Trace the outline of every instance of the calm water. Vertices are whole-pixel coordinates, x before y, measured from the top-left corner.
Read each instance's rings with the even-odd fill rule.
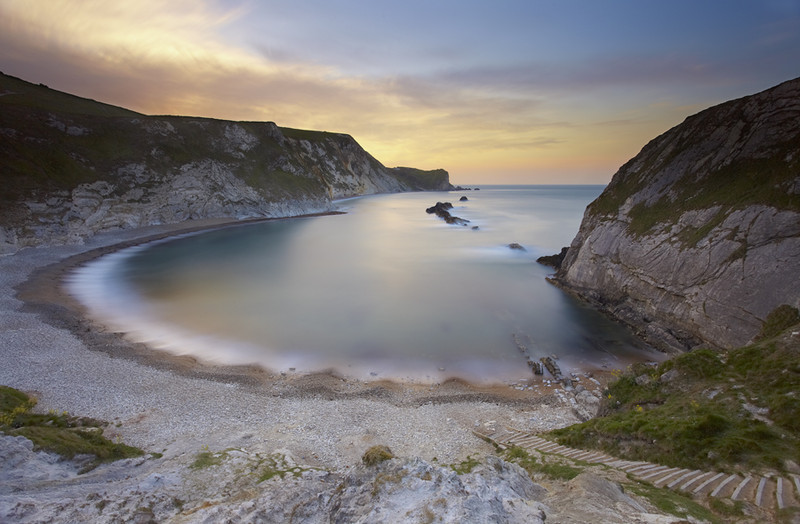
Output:
[[[231,364],[257,363],[274,370],[309,371],[332,368],[348,376],[436,380],[455,375],[474,380],[513,380],[532,376],[513,340],[514,334],[530,348],[532,358],[557,354],[563,370],[624,366],[634,360],[659,359],[659,355],[638,346],[629,332],[545,282],[551,270],[535,263],[536,257],[557,252],[576,234],[585,206],[601,192],[602,186],[489,186],[477,191],[380,195],[339,202],[343,215],[283,220],[236,226],[134,248],[105,257],[79,271],[72,279],[71,289],[101,321],[162,349]],[[440,200],[453,202],[452,214],[470,220],[469,227],[450,225],[423,210]],[[524,252],[507,248],[513,241],[525,246]]]

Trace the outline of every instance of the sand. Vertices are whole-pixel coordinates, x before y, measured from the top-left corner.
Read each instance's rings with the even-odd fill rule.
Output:
[[[82,307],[63,291],[62,280],[69,270],[100,255],[138,243],[189,231],[218,226],[223,222],[205,221],[100,234],[81,245],[28,248],[0,260],[0,383],[28,392],[39,398],[38,409],[63,411],[110,421],[106,435],[163,455],[167,459],[191,460],[199,451],[239,448],[268,453],[285,449],[309,465],[335,469],[356,464],[367,447],[385,443],[399,456],[413,456],[453,464],[473,454],[492,454],[491,446],[473,435],[473,428],[483,424],[501,424],[536,432],[578,422],[563,391],[541,384],[523,391],[504,385],[473,385],[456,379],[437,384],[347,380],[330,373],[280,375],[258,368],[221,366],[187,357],[171,355],[125,339],[86,318]]]

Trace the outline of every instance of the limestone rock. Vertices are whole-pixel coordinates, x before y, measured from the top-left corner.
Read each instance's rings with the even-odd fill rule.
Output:
[[[234,122],[197,118],[144,115],[50,90],[0,73],[0,89],[12,93],[0,98],[0,130],[4,130],[0,161],[4,168],[4,179],[0,194],[0,255],[35,245],[79,243],[99,232],[200,219],[236,219],[291,216],[332,210],[334,199],[377,193],[451,188],[446,170],[425,171],[408,168],[387,168],[369,154],[349,135],[282,128],[271,122]],[[46,94],[45,100],[60,100],[71,111],[58,113],[39,99]]]
[[[687,350],[701,343],[722,348],[746,345],[759,331],[764,318],[779,304],[800,306],[800,164],[800,78],[755,95],[728,102],[696,114],[647,144],[638,155],[621,167],[603,193],[587,209],[581,225],[556,276],[556,282],[577,295],[589,300],[636,329],[647,341],[664,350]]]

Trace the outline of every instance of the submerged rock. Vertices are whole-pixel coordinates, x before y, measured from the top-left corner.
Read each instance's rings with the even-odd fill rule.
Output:
[[[447,224],[466,225],[470,222],[469,221],[460,217],[452,216],[448,210],[453,208],[453,205],[449,202],[438,202],[434,205],[426,209],[426,213],[435,215],[443,219]]]

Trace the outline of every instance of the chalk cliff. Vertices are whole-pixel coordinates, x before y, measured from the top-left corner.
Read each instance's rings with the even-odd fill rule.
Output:
[[[0,253],[10,253],[27,246],[58,243],[76,243],[100,231],[211,218],[244,218],[289,216],[330,210],[334,199],[372,193],[451,188],[446,170],[425,171],[408,168],[387,168],[361,148],[350,135],[282,128],[271,122],[235,122],[203,118],[145,115],[63,93],[0,74],[0,159],[2,183],[0,190]]]
[[[648,143],[640,153],[620,168],[602,194],[587,209],[580,227],[554,280],[574,293],[597,304],[638,331],[648,340],[662,349],[684,350],[700,344],[728,348],[746,344],[757,334],[765,317],[780,304],[800,305],[800,78],[754,95],[721,104],[696,114]]]

